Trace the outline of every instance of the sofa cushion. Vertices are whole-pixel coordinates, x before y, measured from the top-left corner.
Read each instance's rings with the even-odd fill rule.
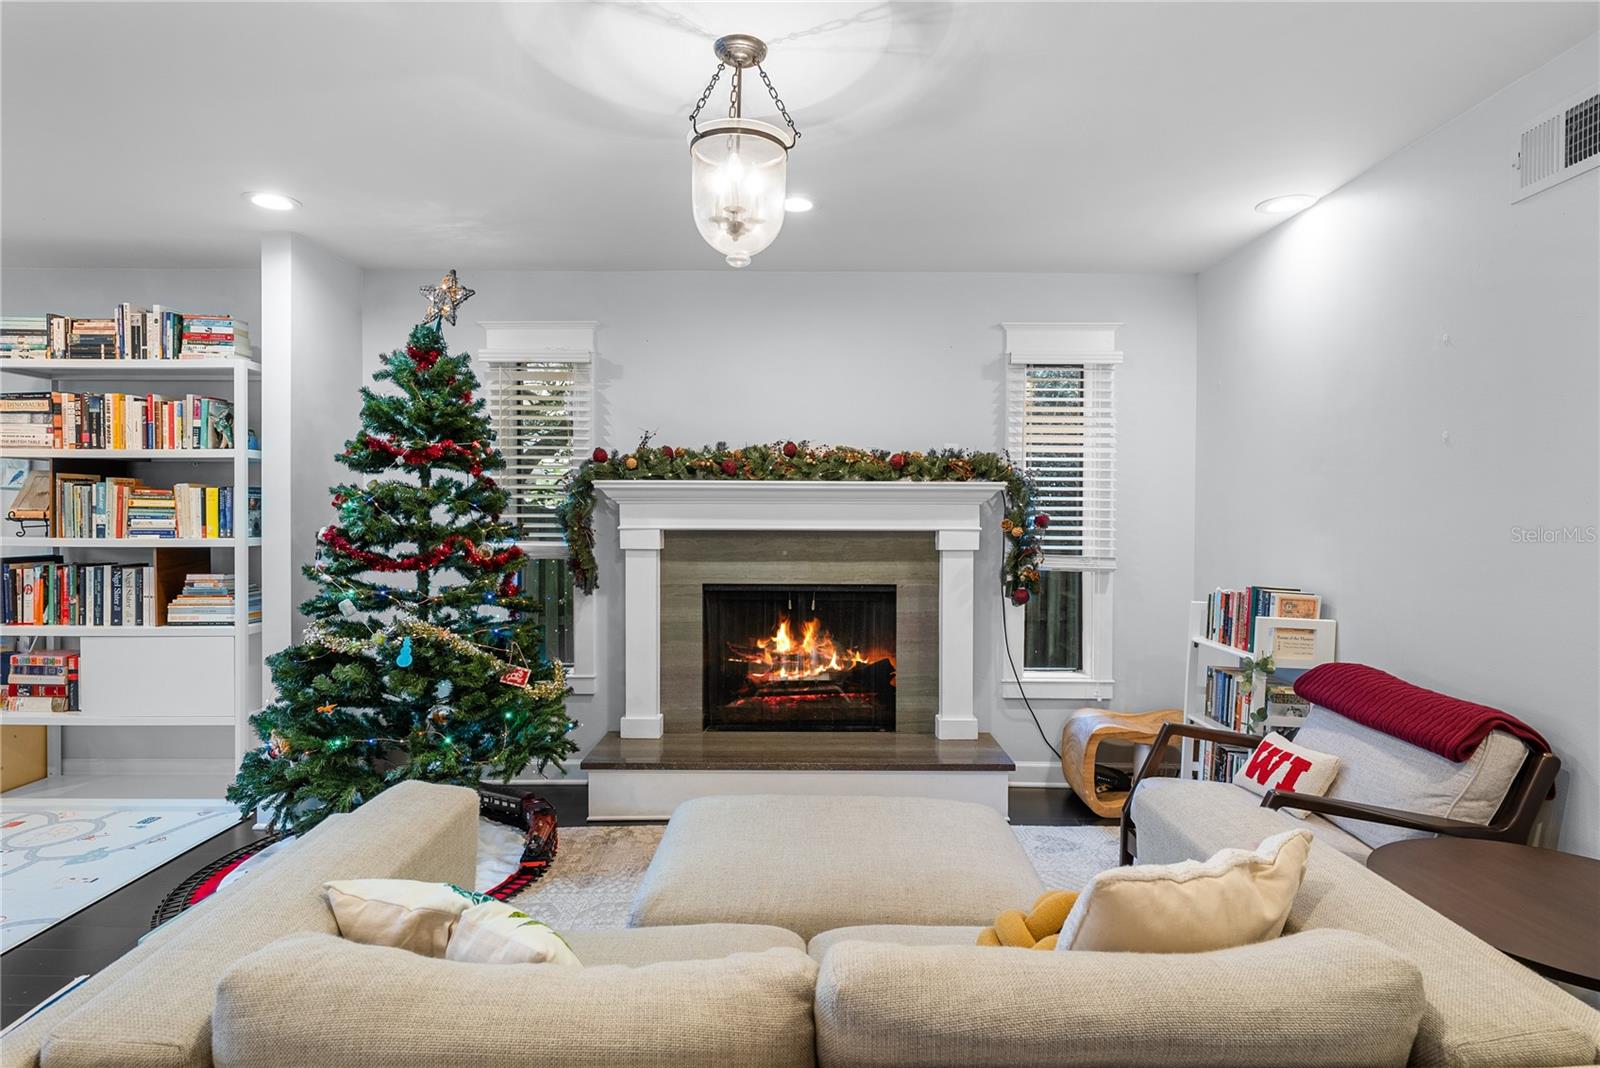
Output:
[[[1330,821],[1316,815],[1297,821],[1283,813],[1262,808],[1259,797],[1230,783],[1171,778],[1155,778],[1142,781],[1131,804],[1137,831],[1138,860],[1142,863],[1165,863],[1157,854],[1145,855],[1144,841],[1146,832],[1184,837],[1195,825],[1216,823],[1227,830],[1227,840],[1241,848],[1298,826],[1311,831],[1315,839],[1362,862],[1371,848]],[[1217,850],[1205,851],[1198,839],[1181,852],[1184,857],[1204,858]],[[1171,849],[1158,855],[1171,856]]]
[[[1331,846],[1315,835],[1304,881],[1290,911],[1286,933],[1342,928],[1377,939],[1412,960],[1423,975],[1427,1003],[1419,1027],[1412,1062],[1419,1065],[1480,1065],[1565,1066],[1595,1063],[1600,1044],[1600,1014],[1492,947]],[[1226,784],[1183,783],[1166,779],[1142,782],[1132,799],[1141,862],[1163,863],[1188,858],[1201,859],[1223,848],[1248,845],[1261,829],[1228,804],[1207,804],[1198,788],[1211,787],[1219,799],[1225,790],[1250,797]],[[1249,811],[1282,818],[1259,808]]]
[[[644,928],[620,928],[562,931],[572,950],[586,966],[609,965],[639,966],[667,961],[716,959],[736,953],[762,952],[772,948],[805,949],[805,942],[791,931],[779,927],[747,924],[701,924],[680,926]]]
[[[1523,742],[1503,730],[1490,733],[1465,762],[1457,763],[1314,705],[1295,738],[1296,743],[1337,755],[1341,761],[1340,772],[1325,796],[1480,824],[1490,823],[1528,756]],[[1423,832],[1342,817],[1328,818],[1372,848],[1395,841],[1428,836]]]
[[[816,964],[799,949],[777,949],[710,960],[673,961],[634,968],[610,966],[570,968],[468,964],[423,957],[402,950],[350,943],[330,936],[303,935],[284,939],[239,961],[223,975],[217,993],[213,1054],[217,1068],[301,1068],[312,1065],[382,1065],[386,1068],[429,1068],[445,1064],[468,1064],[485,1068],[523,1068],[527,1066],[665,1068],[759,1064],[763,1068],[811,1068],[814,1062],[813,994]]]
[[[1274,731],[1264,737],[1242,767],[1232,776],[1231,783],[1261,797],[1269,790],[1284,790],[1312,796],[1325,795],[1338,774],[1340,761],[1337,756],[1312,750]],[[1310,813],[1296,807],[1280,810],[1296,818],[1305,819]]]
[[[323,883],[331,879],[388,876],[465,884],[474,876],[478,802],[474,790],[409,781],[389,789],[336,824],[321,825],[250,878],[198,906],[194,917],[177,926],[134,966],[55,1025],[42,1042],[41,1063],[45,1068],[102,1068],[107,1064],[204,1068],[210,1064],[212,1002],[218,978],[236,960],[288,933],[307,931],[335,933],[337,926],[323,896]]]
[[[471,895],[449,884],[399,879],[372,878],[331,881],[325,885],[326,898],[341,935],[351,941],[402,948],[428,956],[443,957],[455,926],[462,914],[475,903]]]
[[[807,948],[810,955],[819,963],[831,947],[844,941],[861,941],[913,946],[922,945],[943,945],[974,946],[983,927],[972,926],[885,925],[861,925],[834,929],[820,933],[811,939]]]
[[[1078,897],[1060,929],[1057,952],[1112,951],[1159,953],[1192,953],[1224,949],[1278,938],[1304,875],[1312,834],[1301,827],[1266,838],[1255,850],[1223,849],[1204,861],[1186,860],[1170,864],[1142,864],[1110,869],[1095,876]]]
[[[1002,910],[1028,907],[1044,889],[1013,831],[995,810],[978,804],[917,798],[757,796],[710,796],[682,803],[674,813],[631,907],[630,925],[649,926],[718,922],[769,924],[787,928],[806,938],[832,928],[866,923],[986,925]]]
[[[821,963],[816,992],[817,1059],[821,1068],[884,1068],[903,1065],[1016,1066],[1229,1066],[1404,1065],[1423,1009],[1422,979],[1414,966],[1390,948],[1348,932],[1323,931],[1204,954],[1067,953],[970,946],[901,946],[848,940],[832,946]]]

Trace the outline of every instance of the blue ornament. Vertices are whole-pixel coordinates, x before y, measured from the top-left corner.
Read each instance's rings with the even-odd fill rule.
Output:
[[[408,668],[413,664],[412,645],[412,639],[408,636],[403,639],[401,648],[395,662],[397,667],[404,668]]]
[[[453,684],[451,680],[447,679],[443,679],[437,683],[435,691],[437,700],[444,701],[449,697],[453,690]]]

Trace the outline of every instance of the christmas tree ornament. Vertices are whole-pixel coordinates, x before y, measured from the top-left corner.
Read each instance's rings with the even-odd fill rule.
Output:
[[[606,449],[597,446],[592,453],[592,458],[593,462],[602,464],[608,462],[609,456]]]
[[[437,285],[423,285],[419,290],[428,300],[428,306],[424,321],[436,321],[442,319],[455,326],[458,307],[476,293],[460,284],[456,270],[452,269],[441,280]]]
[[[1018,587],[1012,591],[1011,598],[1014,605],[1021,606],[1026,605],[1030,599],[1030,591],[1025,587]]]
[[[1034,516],[1034,527],[1041,529],[1049,528],[1050,518],[1047,514],[1041,513]]]
[[[353,618],[358,615],[358,611],[353,601],[347,597],[338,602],[338,609],[342,616],[346,618]]]
[[[334,712],[337,707],[333,702],[317,706],[317,711],[319,714],[328,715]]]
[[[443,701],[447,699],[453,691],[453,682],[449,679],[442,679],[436,684],[435,691],[436,700]]]
[[[625,468],[629,470],[635,470],[638,468],[639,464],[637,457],[630,455],[625,459],[624,464]]]
[[[412,640],[408,635],[404,639],[395,660],[395,665],[403,669],[411,667],[413,663]]]
[[[784,456],[791,459],[795,457],[799,450],[797,444],[792,441],[788,441],[782,447],[782,451]]]

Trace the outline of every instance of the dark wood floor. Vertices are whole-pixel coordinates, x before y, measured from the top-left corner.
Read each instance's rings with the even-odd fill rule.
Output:
[[[151,916],[169,892],[200,868],[260,837],[250,823],[244,823],[188,851],[0,957],[0,1027],[8,1023],[77,976],[96,972],[132,948],[149,927]],[[1102,822],[1067,789],[1011,788],[1009,802],[1013,824],[1050,825],[1080,825]],[[573,784],[497,787],[500,792],[541,794],[555,805],[561,826],[582,826],[588,819],[587,786]]]

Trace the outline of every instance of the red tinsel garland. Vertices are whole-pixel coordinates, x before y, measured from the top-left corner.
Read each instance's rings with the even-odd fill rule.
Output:
[[[464,446],[448,439],[425,446],[405,447],[385,438],[364,433],[362,441],[369,449],[400,460],[406,465],[415,466],[438,462],[447,455],[470,461],[469,473],[475,477],[482,476],[482,461],[488,454],[481,442],[474,441]]]
[[[461,535],[450,535],[427,553],[395,558],[360,548],[351,543],[337,526],[331,525],[319,533],[319,540],[331,550],[365,565],[368,569],[380,572],[422,571],[440,567],[457,549],[472,565],[487,569],[499,569],[524,556],[520,547],[514,546],[492,553],[481,551],[471,539]]]
[[[406,351],[408,357],[412,359],[418,370],[425,372],[431,369],[435,365],[442,355],[441,350],[435,347],[425,348],[414,345],[408,345]]]

